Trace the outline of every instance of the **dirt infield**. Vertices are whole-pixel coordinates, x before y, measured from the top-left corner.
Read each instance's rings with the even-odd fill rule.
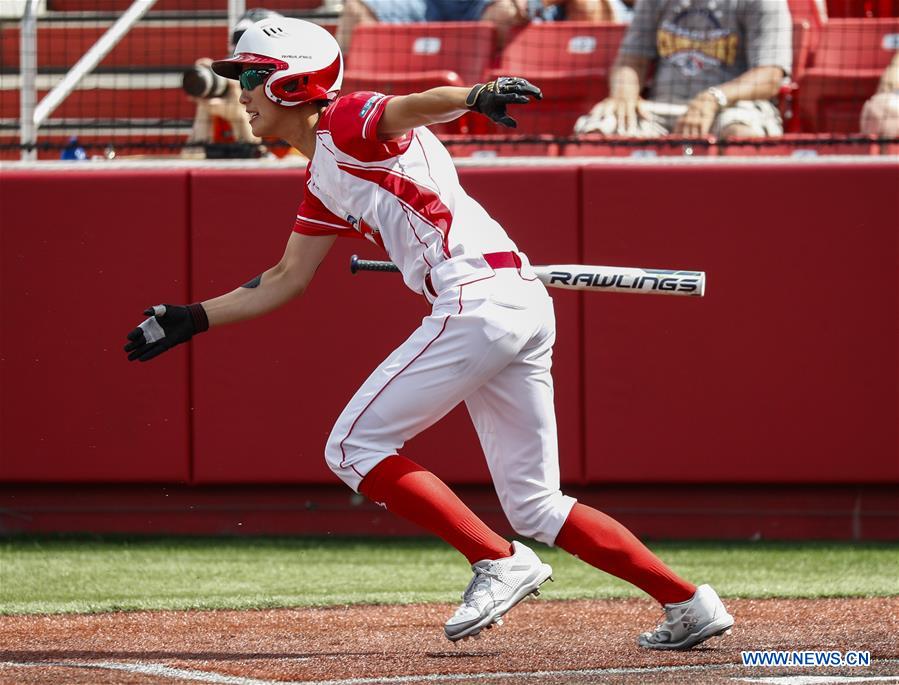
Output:
[[[483,639],[452,646],[442,635],[442,623],[452,610],[449,605],[374,606],[247,611],[142,612],[110,614],[0,617],[0,684],[62,684],[171,685],[196,682],[254,685],[277,683],[339,683],[349,685],[372,683],[606,683],[610,684],[780,682],[786,685],[864,682],[899,683],[899,598],[814,600],[731,600],[727,602],[737,621],[733,634],[686,653],[653,653],[635,647],[635,634],[652,626],[662,613],[648,600],[529,601],[512,611],[503,627],[486,632]],[[761,650],[870,650],[870,667],[742,667],[740,651]]]

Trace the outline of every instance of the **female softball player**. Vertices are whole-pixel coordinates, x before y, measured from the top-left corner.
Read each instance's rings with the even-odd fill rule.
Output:
[[[470,88],[443,87],[401,97],[361,91],[337,98],[342,81],[342,58],[337,43],[325,29],[302,20],[278,17],[256,23],[240,38],[233,57],[213,63],[214,71],[241,84],[241,99],[255,136],[283,138],[310,159],[305,196],[281,261],[252,281],[216,298],[186,306],[158,305],[146,311],[149,317],[128,335],[128,359],[147,361],[197,333],[269,312],[303,293],[336,238],[357,233],[383,247],[402,273],[406,285],[432,303],[431,315],[365,381],[336,422],[325,449],[327,464],[349,487],[444,539],[468,558],[474,574],[458,609],[444,626],[451,641],[478,635],[551,577],[552,569],[524,544],[505,540],[483,523],[437,476],[399,453],[405,443],[464,401],[475,424],[503,510],[517,533],[562,548],[598,568],[633,583],[660,602],[667,613],[662,625],[638,637],[641,647],[682,650],[728,630],[734,622],[712,587],[697,587],[676,575],[619,523],[561,493],[550,365],[555,329],[552,301],[523,254],[496,221],[461,189],[450,155],[426,126],[451,121],[472,110],[514,127],[506,106],[541,98],[541,91],[523,79],[506,77]]]

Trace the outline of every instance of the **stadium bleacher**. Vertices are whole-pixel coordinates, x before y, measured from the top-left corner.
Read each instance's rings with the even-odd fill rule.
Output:
[[[100,69],[118,68],[179,69],[191,64],[200,55],[217,55],[225,51],[228,41],[226,21],[185,22],[151,19],[141,22],[130,31],[125,36],[100,63]],[[63,72],[73,65],[102,35],[112,25],[112,21],[91,21],[82,19],[42,24],[38,29],[38,64],[41,72]],[[19,69],[20,46],[19,27],[15,24],[4,26],[0,32],[0,71],[13,72]]]
[[[827,12],[829,17],[834,18],[865,17],[892,17],[899,16],[899,0],[827,0]]]
[[[881,75],[899,48],[899,18],[853,18],[831,19],[822,28],[821,37],[813,56],[811,65],[799,79],[799,112],[803,131],[847,133],[858,130],[859,119],[863,103],[876,92]]]
[[[510,74],[521,76],[540,86],[544,95],[544,100],[517,111],[518,133],[569,135],[577,119],[608,94],[608,76],[626,29],[624,24],[600,24],[573,22],[531,23],[512,37],[500,56],[499,65],[488,73],[487,78]],[[493,133],[505,132],[497,126],[490,126]]]
[[[132,4],[133,0],[49,0],[48,8],[57,12],[95,12],[99,11],[119,13],[125,11]],[[219,0],[157,0],[151,11],[156,12],[173,11],[177,12],[192,11],[221,11],[224,4]],[[292,12],[317,9],[323,5],[323,0],[265,0],[265,8],[282,12]]]
[[[800,131],[800,125],[798,106],[798,82],[804,73],[811,51],[811,46],[814,35],[809,20],[794,20],[792,38],[793,67],[791,73],[781,88],[780,95],[780,108],[784,123],[784,131],[795,133]]]
[[[497,34],[492,24],[481,22],[446,22],[399,25],[393,24],[370,24],[356,27],[346,61],[344,91],[370,90],[394,94],[405,94],[439,86],[462,86],[479,82],[493,61]],[[453,123],[434,128],[440,133],[467,133],[474,116],[466,116]]]
[[[578,22],[533,23],[513,33],[504,49],[497,49],[495,28],[485,22],[358,26],[348,53],[345,89],[406,93],[440,85],[465,85],[509,73],[524,76],[544,89],[545,100],[514,112],[520,127],[509,131],[473,115],[437,129],[455,155],[567,155],[714,154],[869,154],[896,150],[894,141],[871,141],[858,135],[860,111],[866,99],[875,92],[880,76],[899,46],[899,0],[828,0],[826,17],[818,0],[788,0],[793,16],[794,73],[781,92],[786,136],[776,144],[697,142],[691,146],[668,141],[655,146],[616,140],[568,139],[575,119],[607,94],[609,71],[627,25]],[[58,157],[60,148],[74,135],[95,152],[111,145],[120,153],[178,154],[189,132],[194,106],[180,88],[180,74],[198,57],[225,54],[229,35],[224,0],[160,0],[53,113],[39,131],[40,157]],[[38,32],[38,98],[42,97],[127,8],[131,0],[47,0],[47,12],[40,17]],[[0,20],[0,159],[18,159],[20,66],[18,20]],[[268,0],[264,6],[296,16],[306,16],[335,31],[337,18],[334,4],[320,0]]]

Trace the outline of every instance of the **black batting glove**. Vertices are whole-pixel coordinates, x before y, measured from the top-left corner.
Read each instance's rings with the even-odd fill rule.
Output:
[[[516,121],[506,113],[507,104],[528,104],[532,96],[540,101],[543,97],[541,90],[523,78],[515,77],[500,77],[493,81],[483,84],[478,84],[473,87],[466,98],[466,106],[471,110],[481,113],[498,123],[511,128],[517,127]]]
[[[165,304],[152,307],[143,312],[149,317],[127,335],[129,341],[124,348],[128,355],[128,360],[146,362],[173,347],[188,340],[196,334],[208,330],[209,325],[205,310],[199,302],[185,306]]]

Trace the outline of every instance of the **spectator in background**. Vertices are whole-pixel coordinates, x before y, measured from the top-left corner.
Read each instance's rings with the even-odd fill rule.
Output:
[[[561,19],[595,21],[616,21],[612,6],[613,1],[621,4],[623,0],[345,0],[343,11],[340,17],[336,37],[345,55],[348,50],[353,29],[358,25],[369,23],[400,23],[458,21],[484,21],[493,23],[497,29],[500,45],[504,44],[510,30],[534,19],[554,20]]]
[[[867,135],[873,135],[883,138],[899,138],[899,52],[897,52],[882,76],[877,93],[865,103],[861,116],[861,132]]]
[[[610,74],[610,96],[577,121],[574,132],[649,137],[671,134],[687,137],[745,137],[778,136],[783,132],[780,114],[772,102],[791,68],[792,22],[786,0],[637,0],[634,16]],[[652,63],[655,70],[647,101],[640,98]]]
[[[207,56],[196,60],[193,68],[184,73],[183,87],[196,105],[195,115],[187,146],[203,146],[207,158],[251,158],[261,156],[264,151],[260,139],[253,135],[247,116],[239,100],[241,92],[238,82],[220,77],[213,72],[211,67],[213,60]],[[278,13],[262,8],[253,8],[244,13],[235,26],[230,38],[231,51],[245,31],[256,22],[271,17],[282,16]]]
[[[619,23],[630,23],[633,18],[635,0],[608,0],[609,7],[612,13],[612,21]]]
[[[246,115],[239,101],[240,93],[239,83],[232,81],[227,81],[221,94],[214,96],[189,96],[196,104],[195,115],[187,146],[201,146],[205,148],[207,157],[258,157],[258,150],[261,140],[253,135]],[[206,69],[211,73],[212,59],[204,57],[196,60],[194,71],[201,74]]]

